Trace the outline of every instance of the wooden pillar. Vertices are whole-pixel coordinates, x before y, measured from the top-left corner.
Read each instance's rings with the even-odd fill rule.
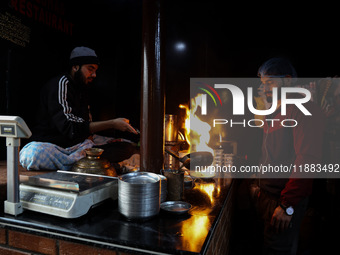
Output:
[[[163,166],[164,142],[164,135],[163,130],[165,110],[165,104],[164,63],[163,56],[164,54],[162,16],[161,6],[164,2],[161,0],[143,0],[143,11],[142,50],[142,73],[141,104],[141,152],[141,161],[140,163],[141,171],[145,171],[159,173]]]

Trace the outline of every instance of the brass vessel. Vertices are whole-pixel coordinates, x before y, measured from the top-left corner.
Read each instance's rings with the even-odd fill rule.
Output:
[[[99,148],[88,148],[90,149],[85,149],[86,155],[87,156],[83,158],[76,162],[73,166],[72,171],[77,172],[103,175],[116,176],[116,173],[114,168],[113,168],[108,160],[100,158],[100,157],[104,150]]]

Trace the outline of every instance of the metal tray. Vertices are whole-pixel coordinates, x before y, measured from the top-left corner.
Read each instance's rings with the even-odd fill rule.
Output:
[[[190,210],[192,206],[189,203],[181,201],[168,201],[161,203],[160,208],[165,211],[170,213],[177,214],[182,214],[186,213]]]

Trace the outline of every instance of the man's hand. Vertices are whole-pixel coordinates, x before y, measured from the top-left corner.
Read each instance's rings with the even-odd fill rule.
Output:
[[[138,134],[138,132],[129,124],[129,120],[124,118],[115,118],[117,119],[112,119],[104,121],[90,122],[90,127],[89,125],[90,131],[91,133],[95,133],[101,131],[110,129],[114,129],[122,131],[128,131],[134,134]]]
[[[136,130],[129,124],[129,120],[124,118],[117,118],[112,120],[113,128],[117,130],[123,131],[127,131],[136,134],[138,134]]]
[[[275,228],[276,232],[276,233],[281,232],[282,232],[287,229],[288,229],[292,216],[287,215],[283,209],[279,206],[278,206],[275,210],[272,216],[271,222],[271,226]]]

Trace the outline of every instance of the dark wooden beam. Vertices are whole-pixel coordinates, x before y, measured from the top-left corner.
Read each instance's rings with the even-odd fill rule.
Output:
[[[164,124],[165,106],[164,62],[163,57],[164,55],[162,13],[163,0],[143,0],[143,4],[142,57],[142,74],[141,105],[141,161],[140,163],[141,171],[145,171],[159,173],[163,166],[164,142],[164,135],[163,128]]]

